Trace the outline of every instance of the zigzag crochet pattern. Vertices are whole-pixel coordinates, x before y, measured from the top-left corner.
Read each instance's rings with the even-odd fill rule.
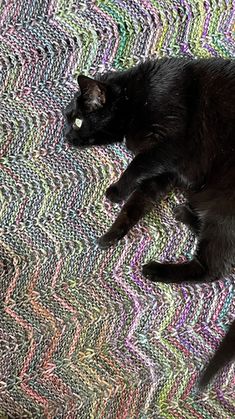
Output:
[[[176,56],[205,57],[212,56],[235,57],[234,30],[235,4],[233,0],[144,0],[140,1],[78,0],[4,0],[0,5],[0,166],[1,201],[0,208],[0,417],[44,419],[196,419],[229,419],[235,417],[235,364],[226,367],[204,393],[197,392],[196,384],[201,371],[217,347],[235,315],[235,284],[233,275],[212,283],[201,285],[178,285],[152,284],[141,275],[141,265],[150,260],[182,260],[194,251],[195,238],[186,227],[175,221],[172,209],[184,198],[176,193],[170,194],[115,247],[103,252],[96,244],[96,239],[107,230],[120,209],[103,198],[106,188],[118,178],[132,157],[123,144],[82,150],[70,148],[64,141],[62,112],[77,89],[76,76],[80,73],[93,75],[98,72],[110,69],[125,69],[148,57]]]

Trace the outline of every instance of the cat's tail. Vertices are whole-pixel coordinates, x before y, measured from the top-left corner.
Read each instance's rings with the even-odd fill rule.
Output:
[[[212,357],[205,369],[199,381],[199,388],[204,389],[209,383],[214,376],[224,367],[231,361],[235,358],[235,319],[230,326],[228,331],[215,353]]]

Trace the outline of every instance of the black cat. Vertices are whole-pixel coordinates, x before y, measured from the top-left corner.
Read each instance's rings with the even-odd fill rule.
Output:
[[[163,59],[147,62],[124,72],[107,73],[94,80],[84,76],[78,76],[80,91],[66,110],[67,125],[66,130],[67,141],[76,146],[97,145],[123,141],[125,136],[127,147],[135,153],[135,157],[117,182],[109,187],[106,193],[107,198],[114,202],[126,201],[118,217],[107,233],[100,238],[98,242],[100,247],[105,248],[112,245],[122,238],[128,231],[150,208],[153,202],[159,199],[175,186],[183,188],[188,201],[187,205],[179,206],[175,211],[176,218],[192,228],[198,236],[198,243],[195,257],[186,263],[160,263],[152,261],[143,267],[143,274],[153,281],[173,282],[194,281],[201,282],[214,280],[230,273],[235,260],[235,64],[234,60],[213,59],[189,60],[185,59]],[[235,321],[221,346],[209,365],[201,380],[201,386],[205,386],[217,370],[235,356]]]

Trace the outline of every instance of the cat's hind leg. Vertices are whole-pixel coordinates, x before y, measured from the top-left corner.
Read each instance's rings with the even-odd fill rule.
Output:
[[[199,282],[212,281],[221,277],[230,272],[235,259],[235,231],[233,223],[235,223],[232,216],[222,220],[214,219],[205,222],[201,230],[195,257],[191,261],[184,263],[159,263],[153,261],[143,266],[143,274],[151,280],[155,282],[177,283],[186,282]]]

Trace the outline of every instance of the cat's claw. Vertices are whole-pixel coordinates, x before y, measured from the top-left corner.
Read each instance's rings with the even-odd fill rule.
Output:
[[[112,202],[117,203],[121,203],[123,200],[122,195],[121,197],[120,192],[118,188],[117,184],[114,183],[107,189],[105,194],[108,199]]]

